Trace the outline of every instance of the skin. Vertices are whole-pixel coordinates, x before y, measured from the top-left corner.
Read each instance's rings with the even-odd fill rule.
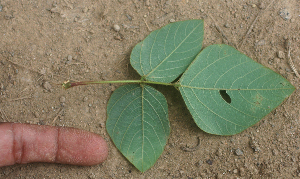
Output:
[[[35,162],[43,162],[56,163],[87,166],[94,165],[101,163],[108,157],[108,147],[104,139],[100,136],[96,134],[78,129],[73,128],[57,127],[41,125],[37,125],[13,123],[0,123],[0,167],[18,164],[23,164]]]

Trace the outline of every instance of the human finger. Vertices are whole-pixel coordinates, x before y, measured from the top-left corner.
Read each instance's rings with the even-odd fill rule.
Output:
[[[37,125],[14,123],[0,123],[0,167],[16,164],[22,164],[34,162],[46,162],[79,165],[95,165],[103,162],[107,158],[108,152],[108,147],[104,139],[99,135],[79,129],[62,127],[57,127],[42,125]]]

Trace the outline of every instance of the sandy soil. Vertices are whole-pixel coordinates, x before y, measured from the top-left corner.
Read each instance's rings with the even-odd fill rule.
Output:
[[[102,135],[109,144],[110,152],[108,159],[101,165],[85,167],[55,164],[38,163],[5,167],[0,168],[0,178],[172,178],[289,178],[300,177],[299,154],[300,141],[299,112],[299,81],[288,64],[286,44],[287,37],[291,40],[291,55],[296,68],[300,70],[300,33],[300,5],[298,0],[276,0],[272,2],[265,0],[171,0],[114,0],[110,1],[98,0],[18,0],[0,0],[0,120],[46,125],[68,126],[84,129]],[[111,94],[119,85],[87,86],[64,90],[58,84],[68,80],[107,80],[138,79],[139,77],[129,64],[129,56],[132,48],[152,31],[174,21],[186,20],[189,19],[205,19],[205,30],[204,47],[218,43],[231,44],[253,59],[286,77],[297,89],[284,103],[254,126],[239,134],[225,137],[206,134],[197,127],[178,92],[170,87],[157,87],[168,99],[171,134],[164,152],[155,165],[145,173],[141,173],[120,154],[107,134],[105,127],[107,102]],[[192,147],[197,144],[197,137],[200,137],[201,146],[195,152],[185,152],[180,147],[187,146]],[[115,23],[121,27],[117,33],[112,27]]]

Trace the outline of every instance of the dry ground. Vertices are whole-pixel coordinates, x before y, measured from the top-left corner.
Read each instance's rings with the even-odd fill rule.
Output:
[[[300,4],[298,0],[219,0],[109,0],[0,0],[0,121],[4,121],[75,127],[94,132],[104,136],[110,147],[109,158],[101,165],[86,167],[40,163],[2,167],[0,171],[0,178],[291,178],[300,176],[299,159],[300,136],[299,115],[299,81],[288,64],[287,51],[285,44],[287,38],[291,39],[291,55],[296,68],[300,70],[300,35]],[[164,152],[155,165],[149,170],[142,174],[120,154],[109,137],[105,128],[107,100],[118,85],[87,86],[75,88],[65,91],[58,84],[66,80],[107,80],[138,79],[138,74],[129,66],[129,56],[133,47],[153,30],[157,29],[173,21],[187,20],[190,19],[205,19],[205,30],[204,47],[212,44],[221,43],[231,44],[253,59],[286,77],[297,89],[284,103],[254,126],[239,134],[225,137],[206,134],[197,127],[178,92],[170,87],[157,87],[168,99],[171,134]],[[201,147],[193,152],[183,152],[181,146],[193,146],[197,144],[197,137],[201,138]],[[121,27],[117,33],[112,27],[115,23]]]

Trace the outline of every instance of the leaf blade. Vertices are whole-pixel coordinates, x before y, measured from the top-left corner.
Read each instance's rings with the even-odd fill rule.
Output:
[[[148,170],[157,160],[163,151],[170,133],[170,128],[168,118],[167,104],[166,100],[162,94],[150,86],[142,86],[135,84],[121,86],[113,93],[109,101],[107,109],[108,116],[106,125],[107,130],[115,145],[126,158],[137,168],[142,172]]]
[[[262,65],[257,63],[245,55],[241,53],[232,47],[225,45],[211,45],[203,50],[196,58],[182,76],[179,82],[181,86],[179,88],[184,100],[196,123],[200,128],[206,132],[219,135],[232,135],[241,132],[256,123],[279,105],[286,98],[296,89],[285,79],[281,76],[273,71]],[[221,93],[224,90],[231,100],[225,101]]]
[[[183,73],[191,62],[196,56],[202,48],[203,34],[203,20],[189,20],[187,21],[182,21],[166,25],[162,28],[152,32],[141,42],[136,45],[132,51],[130,58],[130,62],[134,69],[146,80],[151,81],[166,82],[166,83],[174,81],[179,75]]]

